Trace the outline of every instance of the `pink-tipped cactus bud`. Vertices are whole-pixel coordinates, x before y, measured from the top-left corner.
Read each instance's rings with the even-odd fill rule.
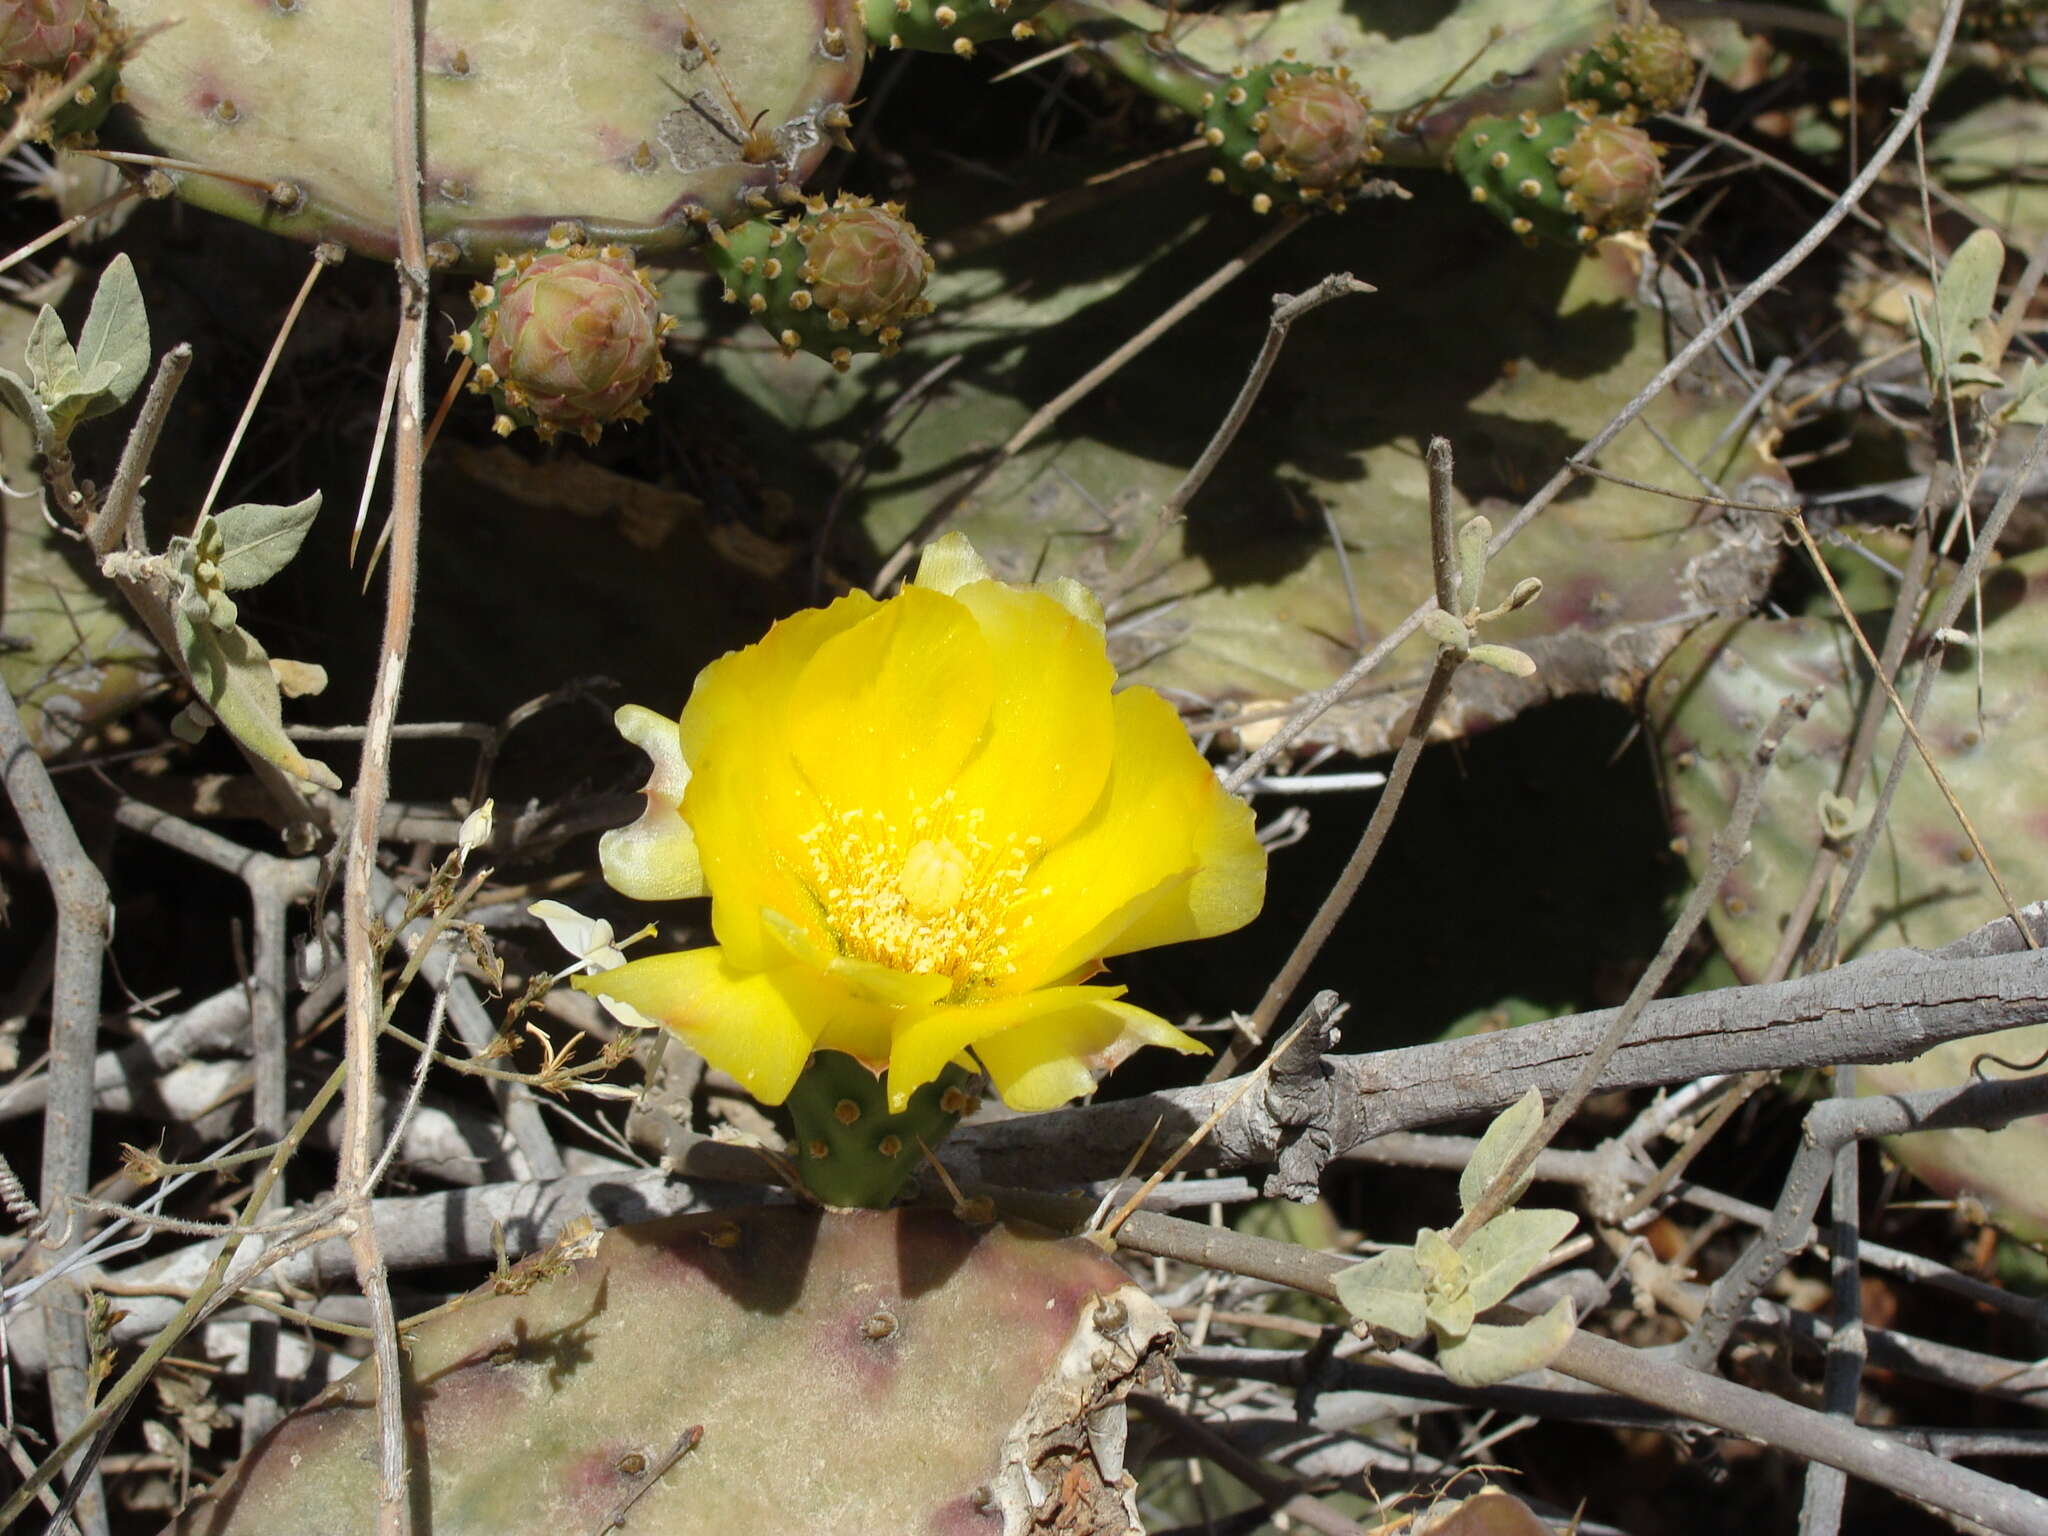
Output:
[[[830,315],[842,314],[865,334],[925,311],[920,306],[924,285],[934,266],[921,236],[896,205],[877,206],[864,199],[846,199],[798,225],[796,234],[804,249],[801,274],[809,284],[815,305]]]
[[[1377,125],[1370,115],[1368,103],[1347,78],[1327,69],[1276,72],[1265,99],[1258,146],[1278,177],[1327,196],[1353,184],[1362,168],[1377,159],[1375,140]]]
[[[0,0],[0,76],[12,87],[36,73],[67,77],[95,52],[112,25],[102,0]]]
[[[1578,214],[1585,227],[1600,235],[1648,226],[1662,185],[1657,147],[1642,130],[1613,118],[1596,117],[1579,128],[1569,143],[1554,153],[1558,185],[1565,190],[1567,206]]]
[[[478,308],[475,322],[454,344],[477,365],[470,389],[493,395],[500,411],[496,430],[508,435],[516,425],[530,425],[543,440],[570,430],[593,442],[608,421],[644,419],[644,397],[671,373],[660,343],[675,321],[660,311],[656,293],[623,247],[569,246],[500,260],[491,281],[472,290]]]

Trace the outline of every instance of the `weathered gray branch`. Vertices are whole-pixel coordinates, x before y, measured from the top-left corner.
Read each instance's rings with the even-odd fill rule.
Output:
[[[1711,1074],[1910,1059],[1937,1044],[2048,1019],[2048,953],[2023,951],[2011,922],[2002,918],[1939,950],[1892,950],[1799,980],[1666,999],[1650,1005],[1598,1081],[1600,1091],[1675,1083]],[[1335,1155],[1382,1134],[1496,1112],[1534,1086],[1549,1099],[1562,1091],[1607,1027],[1612,1011],[1599,1011],[1507,1031],[1323,1062],[1324,1138]],[[1070,1111],[968,1127],[947,1142],[948,1162],[967,1181],[1029,1186],[1114,1175],[1157,1124],[1151,1158],[1161,1158],[1233,1091],[1236,1080]],[[1284,1090],[1298,1107],[1304,1086],[1277,1074],[1267,1093],[1246,1094],[1190,1161],[1217,1170],[1272,1166],[1282,1148],[1303,1144],[1298,1108],[1290,1125],[1273,1112],[1273,1095]],[[2048,916],[2048,904],[2027,909],[2030,922]]]

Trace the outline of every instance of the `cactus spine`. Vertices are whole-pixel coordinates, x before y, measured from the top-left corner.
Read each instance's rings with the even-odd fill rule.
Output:
[[[1380,160],[1379,123],[1344,69],[1331,70],[1283,60],[1254,70],[1239,66],[1226,86],[1204,93],[1203,134],[1218,156],[1210,178],[1250,197],[1257,212],[1266,213],[1278,202],[1324,206],[1341,213],[1348,194],[1362,187],[1368,167]]]
[[[921,236],[897,204],[876,205],[870,199],[842,197],[830,205],[814,197],[794,220],[756,220],[726,234],[706,254],[725,283],[725,301],[742,305],[774,335],[786,354],[808,349],[845,371],[855,352],[894,353],[906,321],[930,313],[932,305],[922,292],[933,266]]]

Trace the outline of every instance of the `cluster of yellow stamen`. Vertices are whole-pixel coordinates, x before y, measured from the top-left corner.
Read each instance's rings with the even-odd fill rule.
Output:
[[[994,843],[983,835],[981,809],[955,810],[950,792],[935,806],[919,810],[904,827],[882,812],[852,809],[816,826],[800,838],[811,865],[807,882],[841,954],[906,974],[946,976],[954,983],[953,997],[998,981],[1015,970],[1014,945],[1032,920],[1017,913],[1042,848],[1042,839],[1011,834]]]

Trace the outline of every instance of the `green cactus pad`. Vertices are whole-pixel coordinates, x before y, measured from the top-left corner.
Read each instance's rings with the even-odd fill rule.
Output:
[[[977,43],[1007,38],[1023,41],[1036,35],[1032,18],[1045,9],[1051,0],[863,0],[868,34],[875,47],[951,53],[971,57]]]
[[[1541,241],[1582,247],[1603,236],[1647,226],[1661,182],[1655,147],[1638,129],[1598,115],[1583,105],[1544,115],[1526,112],[1518,118],[1485,118],[1469,123],[1452,150],[1451,162],[1472,197],[1531,244]]]
[[[1126,1393],[1170,1385],[1171,1322],[1092,1245],[1011,1226],[971,1227],[932,1212],[818,1214],[785,1207],[687,1216],[623,1227],[523,1266],[408,1334],[406,1400],[417,1527],[438,1536],[589,1536],[621,1526],[631,1536],[811,1536],[839,1532],[1006,1536],[1058,1527],[1080,1534],[1138,1528],[1131,1477],[1088,1448],[1121,1442]],[[355,1536],[377,1528],[377,1370],[367,1364],[282,1422],[228,1476],[177,1518],[165,1536]]]
[[[829,205],[816,198],[793,220],[761,220],[721,236],[706,255],[724,281],[724,300],[742,305],[776,337],[786,355],[802,349],[827,359],[843,372],[856,352],[895,353],[905,322],[932,312],[922,290],[933,268],[922,237],[896,204],[874,205],[870,199],[842,197]]]
[[[1682,102],[1690,91],[1696,71],[1686,36],[1680,29],[1652,18],[1635,25],[1623,25],[1568,62],[1563,79],[1567,100],[1590,103],[1597,111],[1622,116],[1625,121],[1634,121],[1638,115],[1668,110]]]
[[[1842,794],[1836,825],[1868,817],[1902,734],[1894,716],[1885,721],[1869,775],[1858,785],[1837,784],[1868,681],[1853,641],[1836,616],[1731,620],[1706,624],[1670,657],[1646,695],[1675,834],[1695,875],[1702,870],[1760,730],[1783,696],[1820,684],[1825,690],[1815,710],[1789,734],[1768,776],[1750,850],[1724,884],[1709,917],[1715,937],[1743,982],[1766,972],[1823,838],[1823,797]],[[2048,889],[2048,786],[2036,768],[2048,724],[2048,554],[2033,552],[1993,570],[1984,581],[1983,696],[1980,716],[1975,664],[1954,654],[1934,688],[1921,731],[2012,890],[2024,900]],[[1936,784],[1916,758],[1909,762],[1881,841],[1845,917],[1838,946],[1844,959],[1900,946],[1937,947],[1999,917],[2004,908]],[[2036,1238],[2048,1238],[2048,1186],[2041,1178],[2048,1118],[2036,1117],[1999,1132],[1926,1133],[1901,1139],[1892,1149],[1915,1172],[1942,1191],[1966,1190],[1986,1199],[1998,1220]],[[2039,1025],[1939,1048],[1911,1063],[1857,1067],[1857,1092],[1886,1092],[1960,1084],[1983,1051],[2026,1062],[2048,1047],[2048,1027]],[[1921,668],[1914,662],[1897,682],[1903,697],[1913,698]]]
[[[422,33],[423,215],[433,260],[480,270],[500,251],[537,246],[557,222],[576,222],[594,240],[661,252],[698,241],[707,223],[729,224],[790,201],[845,126],[866,48],[856,0],[693,0],[687,13],[664,0],[582,0],[570,11],[508,6],[497,0],[429,0]],[[301,239],[332,239],[383,258],[395,253],[387,5],[382,0],[123,0],[122,18],[137,31],[174,19],[124,70],[128,120],[161,151],[219,174],[177,173],[179,196]]]
[[[791,1151],[806,1188],[826,1204],[837,1207],[879,1209],[890,1205],[923,1164],[926,1149],[934,1148],[976,1104],[970,1092],[974,1074],[950,1064],[937,1079],[916,1090],[903,1110],[891,1113],[883,1078],[852,1056],[831,1050],[814,1053],[786,1100],[795,1127]]]
[[[1265,213],[1278,201],[1344,210],[1347,195],[1363,185],[1367,169],[1382,157],[1377,141],[1381,126],[1344,68],[1330,69],[1283,61],[1252,70],[1239,66],[1228,83],[1205,94],[1202,132],[1218,157],[1210,178],[1252,198],[1254,209]]]
[[[1606,241],[1584,254],[1502,240],[1448,176],[1422,177],[1399,219],[1312,219],[1243,280],[1123,368],[1092,400],[982,483],[954,520],[1006,580],[1066,575],[1108,593],[1220,421],[1269,333],[1274,292],[1301,292],[1334,270],[1369,274],[1381,292],[1331,303],[1293,330],[1257,414],[1199,499],[1154,545],[1109,631],[1118,670],[1207,719],[1242,715],[1251,742],[1401,621],[1430,590],[1426,473],[1414,444],[1442,432],[1457,448],[1459,518],[1484,510],[1499,525],[1660,369],[1670,356],[1662,310],[1638,302],[1643,257],[1632,242]],[[894,549],[930,510],[934,492],[1018,432],[1051,397],[1243,247],[1206,188],[1182,181],[1122,201],[1117,261],[1063,225],[940,266],[934,293],[949,324],[913,330],[898,356],[839,379],[786,365],[767,348],[711,348],[706,363],[745,401],[742,412],[804,435],[806,456],[773,455],[771,431],[746,438],[748,452],[792,504],[819,508],[904,387],[955,355],[966,355],[925,410],[888,419],[891,454],[845,502],[862,552]],[[1576,693],[1629,699],[1702,611],[1744,606],[1760,597],[1783,552],[1776,521],[1714,518],[1683,500],[1584,478],[1526,529],[1490,569],[1491,591],[1540,575],[1545,596],[1488,632],[1539,659],[1539,676],[1524,682],[1480,666],[1461,669],[1440,732],[1486,731],[1536,703]],[[1754,434],[1731,428],[1746,392],[1703,371],[1655,399],[1645,416],[1706,475],[1746,499],[1765,499],[1786,479]],[[1435,648],[1418,633],[1387,659],[1383,687],[1360,691],[1319,720],[1306,740],[1371,756],[1397,746]],[[1601,467],[1644,482],[1682,487],[1656,434],[1632,428],[1602,452]],[[679,279],[665,288],[674,306],[718,308],[710,285]]]
[[[476,284],[471,295],[477,311],[470,328],[456,335],[453,346],[475,364],[468,388],[491,396],[497,408],[496,430],[503,436],[524,424],[545,440],[569,430],[594,443],[607,423],[645,419],[643,398],[671,373],[660,346],[675,320],[660,311],[656,293],[624,247],[578,245],[564,228],[555,232],[546,250],[499,258],[490,282]]]

